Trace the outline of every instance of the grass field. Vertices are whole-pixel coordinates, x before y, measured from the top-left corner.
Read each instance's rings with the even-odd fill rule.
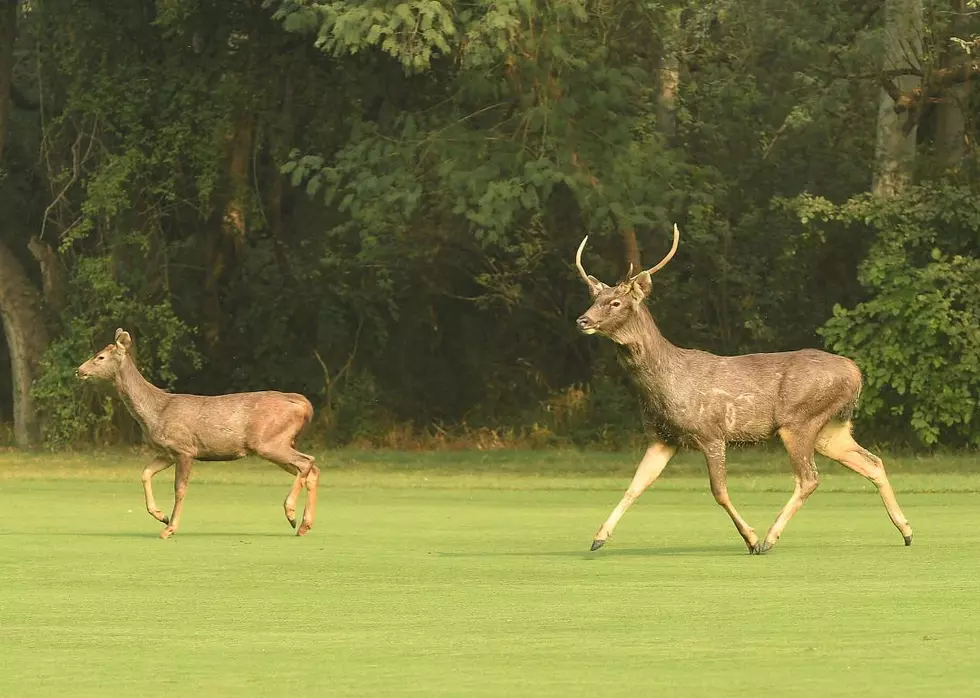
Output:
[[[980,466],[975,457],[888,460],[894,487],[915,531],[915,545],[906,549],[870,485],[834,464],[823,464],[823,483],[769,555],[750,558],[724,512],[712,502],[697,456],[684,454],[624,518],[606,549],[588,554],[592,535],[623,493],[637,455],[569,453],[342,453],[324,455],[317,525],[306,539],[293,537],[279,506],[290,484],[286,474],[260,461],[195,465],[179,534],[167,542],[155,538],[161,527],[143,509],[139,471],[145,459],[131,453],[90,456],[0,455],[0,696],[507,696],[665,695],[670,696],[974,696],[980,683]],[[735,452],[729,489],[742,514],[761,534],[790,494],[791,480],[778,453]],[[172,497],[170,472],[156,478],[157,500],[166,510]]]

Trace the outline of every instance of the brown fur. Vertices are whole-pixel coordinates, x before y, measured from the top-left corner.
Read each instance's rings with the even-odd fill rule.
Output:
[[[287,520],[295,527],[295,501],[304,485],[309,493],[298,535],[305,535],[313,525],[319,470],[313,457],[295,450],[295,441],[314,415],[312,405],[303,395],[268,391],[208,396],[169,393],[154,386],[141,375],[130,353],[132,341],[128,332],[118,329],[114,341],[79,367],[77,373],[83,380],[93,378],[112,383],[130,413],[141,425],[145,440],[160,454],[142,473],[148,513],[167,525],[160,537],[167,538],[176,532],[193,460],[206,461],[236,460],[252,453],[264,457],[296,477],[284,505]],[[151,477],[174,464],[178,465],[175,475],[175,500],[173,512],[169,518],[163,515],[154,504]]]
[[[619,346],[621,358],[640,390],[645,424],[654,442],[671,448],[647,453],[656,466],[640,464],[646,471],[660,470],[679,445],[691,446],[704,452],[713,496],[729,514],[751,553],[764,553],[776,542],[786,524],[819,484],[813,457],[815,448],[875,482],[893,522],[909,544],[912,531],[894,498],[881,461],[850,438],[850,421],[861,390],[861,373],[850,359],[813,349],[725,357],[672,345],[660,332],[645,304],[652,287],[649,271],[645,271],[612,288],[585,273],[580,262],[581,246],[577,263],[595,302],[576,322],[583,333],[605,335]],[[727,494],[725,456],[727,443],[764,441],[777,433],[782,438],[794,470],[796,489],[762,542],[739,515]],[[593,550],[605,542],[622,513],[652,480],[638,478],[619,506],[595,536]],[[679,234],[675,228],[674,248],[655,270],[663,266],[676,248]]]

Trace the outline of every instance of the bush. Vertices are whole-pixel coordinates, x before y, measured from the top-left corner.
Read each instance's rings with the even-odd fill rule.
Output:
[[[851,309],[835,306],[833,316],[820,331],[832,351],[852,357],[864,371],[865,389],[860,411],[874,419],[880,429],[896,418],[925,445],[980,445],[980,414],[976,408],[980,389],[980,260],[973,255],[980,242],[980,196],[964,188],[946,185],[912,188],[899,199],[876,199],[870,196],[855,197],[839,207],[819,198],[804,199],[801,209],[804,223],[811,219],[869,225],[877,231],[877,240],[859,269],[859,279],[869,297]]]

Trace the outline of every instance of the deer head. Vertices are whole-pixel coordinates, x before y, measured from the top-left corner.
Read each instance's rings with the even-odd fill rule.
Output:
[[[76,370],[76,374],[80,379],[85,380],[92,378],[110,381],[117,375],[132,345],[132,340],[130,334],[120,328],[115,331],[115,341],[98,352]]]
[[[620,344],[627,342],[623,332],[649,294],[652,288],[651,275],[663,268],[675,254],[679,241],[679,231],[675,223],[672,247],[665,257],[656,265],[635,275],[628,276],[627,280],[615,286],[608,286],[586,272],[580,260],[588,238],[584,238],[578,249],[576,256],[576,266],[581,276],[588,286],[593,299],[593,304],[577,321],[577,325],[584,334],[598,334],[608,337]]]

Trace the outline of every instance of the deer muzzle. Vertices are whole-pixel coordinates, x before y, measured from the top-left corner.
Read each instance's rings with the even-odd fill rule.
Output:
[[[594,334],[596,330],[591,319],[586,314],[577,319],[576,323],[581,332],[588,335]]]

